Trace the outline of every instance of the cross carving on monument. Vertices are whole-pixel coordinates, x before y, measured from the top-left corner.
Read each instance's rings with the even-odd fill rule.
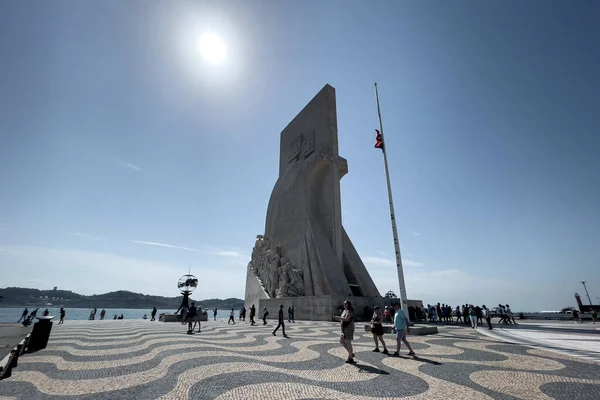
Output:
[[[333,155],[328,153],[322,152],[320,155],[323,160],[328,162],[338,167],[339,170],[345,173],[348,171],[348,167],[347,160],[341,157],[337,156],[333,156]]]

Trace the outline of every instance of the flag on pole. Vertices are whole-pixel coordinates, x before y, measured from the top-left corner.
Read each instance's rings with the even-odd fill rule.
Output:
[[[381,134],[379,130],[375,129],[376,133],[376,142],[374,147],[382,150],[383,152],[384,148],[383,143],[383,139]]]

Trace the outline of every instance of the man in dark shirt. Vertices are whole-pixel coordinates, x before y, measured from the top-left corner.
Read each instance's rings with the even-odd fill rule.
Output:
[[[273,336],[277,336],[276,335],[277,330],[281,327],[282,328],[283,336],[287,338],[288,337],[285,333],[284,315],[283,308],[285,306],[281,305],[280,304],[280,308],[278,318],[278,324],[274,331],[272,332]]]
[[[155,318],[157,311],[156,307],[153,307],[153,309],[151,313],[151,321],[155,321]]]
[[[22,314],[20,319],[16,322],[21,322],[21,320],[25,320],[28,314],[28,308],[25,308]]]
[[[255,325],[256,308],[255,308],[254,304],[253,304],[250,310],[250,319],[251,325]]]
[[[187,314],[188,328],[188,334],[192,334],[193,332],[193,322],[195,322],[197,314],[197,309],[194,302],[192,302]]]

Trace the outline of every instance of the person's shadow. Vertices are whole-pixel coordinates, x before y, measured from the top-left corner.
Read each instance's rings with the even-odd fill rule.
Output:
[[[411,358],[415,360],[433,365],[443,365],[442,363],[432,360],[416,356],[415,356]]]
[[[351,364],[358,369],[359,369],[359,373],[366,373],[382,375],[390,375],[389,372],[382,370],[381,369],[366,365],[362,365],[358,363],[354,364]]]

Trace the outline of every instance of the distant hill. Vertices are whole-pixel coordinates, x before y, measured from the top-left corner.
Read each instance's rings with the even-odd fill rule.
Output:
[[[125,291],[116,291],[103,294],[87,296],[66,290],[41,290],[28,288],[8,287],[0,290],[0,307],[37,307],[48,306],[76,308],[151,308],[155,306],[160,309],[177,309],[181,303],[182,296],[174,297],[168,297],[147,295]],[[242,307],[244,301],[236,298],[221,299],[193,300],[204,308],[228,309],[233,308],[237,310]]]

